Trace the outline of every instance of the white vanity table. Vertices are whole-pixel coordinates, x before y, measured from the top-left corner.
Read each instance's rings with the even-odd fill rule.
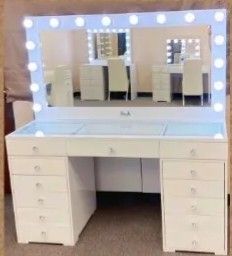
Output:
[[[12,187],[17,236],[19,243],[39,242],[44,243],[57,243],[65,245],[75,245],[83,229],[96,209],[96,190],[100,190],[121,191],[112,185],[123,183],[123,191],[140,192],[155,192],[154,184],[161,183],[162,230],[163,250],[169,252],[181,251],[202,252],[210,252],[219,255],[226,255],[228,237],[227,226],[227,213],[228,139],[225,125],[226,43],[226,10],[198,10],[176,12],[97,15],[46,17],[29,17],[24,20],[28,40],[29,68],[31,75],[35,115],[36,120],[21,128],[6,137]],[[72,108],[48,107],[45,93],[41,48],[39,34],[45,30],[77,30],[84,27],[88,32],[88,40],[91,39],[91,31],[107,31],[112,29],[112,33],[130,28],[166,28],[172,26],[187,26],[200,25],[211,26],[212,37],[211,48],[212,61],[210,70],[211,92],[212,97],[210,106],[166,107],[129,107],[123,105],[119,107],[80,107]],[[142,159],[136,167],[132,166],[125,179],[117,173],[109,176],[107,170],[101,173],[97,172],[95,160],[114,159]],[[156,160],[156,165],[147,164],[147,160]],[[156,168],[159,173],[159,183],[154,173]],[[105,186],[96,187],[96,180]],[[167,72],[182,72],[179,68]],[[161,90],[167,85],[161,81]],[[122,170],[127,172],[128,165]],[[153,61],[148,70],[152,70]],[[94,52],[90,49],[90,56]]]

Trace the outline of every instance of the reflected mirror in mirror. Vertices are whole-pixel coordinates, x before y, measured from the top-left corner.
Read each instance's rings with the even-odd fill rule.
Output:
[[[184,107],[199,106],[211,106],[211,89],[210,76],[211,54],[211,27],[202,25],[189,27],[172,27],[136,28],[120,30],[100,30],[96,31],[83,29],[62,31],[45,31],[41,33],[42,53],[44,72],[44,79],[46,87],[48,106],[80,107],[85,106],[95,107],[108,106],[125,106],[134,107],[177,106]]]

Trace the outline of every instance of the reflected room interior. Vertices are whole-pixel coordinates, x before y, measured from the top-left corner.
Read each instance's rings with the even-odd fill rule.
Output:
[[[114,30],[87,30],[83,29],[64,31],[46,31],[41,34],[43,68],[44,66],[44,80],[46,88],[48,106],[80,107],[85,106],[93,107],[112,106],[148,107],[159,106],[182,106],[186,107],[211,105],[211,85],[210,80],[211,50],[210,42],[211,32],[211,27],[202,25],[189,27],[138,28]]]

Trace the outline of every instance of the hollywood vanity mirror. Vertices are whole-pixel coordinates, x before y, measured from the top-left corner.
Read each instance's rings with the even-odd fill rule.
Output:
[[[163,251],[175,251],[208,252],[227,255],[227,178],[228,142],[225,122],[226,84],[226,9],[170,12],[159,12],[86,15],[26,17],[23,22],[27,37],[26,45],[29,59],[28,68],[31,74],[31,90],[33,94],[35,120],[6,137],[12,184],[14,191],[14,207],[18,242],[25,243],[33,242],[58,243],[66,245],[75,245],[83,229],[96,209],[96,191],[115,191],[150,193],[161,193]]]

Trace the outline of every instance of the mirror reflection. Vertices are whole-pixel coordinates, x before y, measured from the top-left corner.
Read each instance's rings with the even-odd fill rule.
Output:
[[[127,106],[140,107],[163,106],[210,106],[211,96],[210,71],[211,57],[210,35],[210,26],[194,26],[190,28],[186,27],[136,28],[117,31],[88,31],[84,29],[68,31],[46,31],[41,34],[43,64],[44,68],[44,79],[46,87],[48,106]]]

